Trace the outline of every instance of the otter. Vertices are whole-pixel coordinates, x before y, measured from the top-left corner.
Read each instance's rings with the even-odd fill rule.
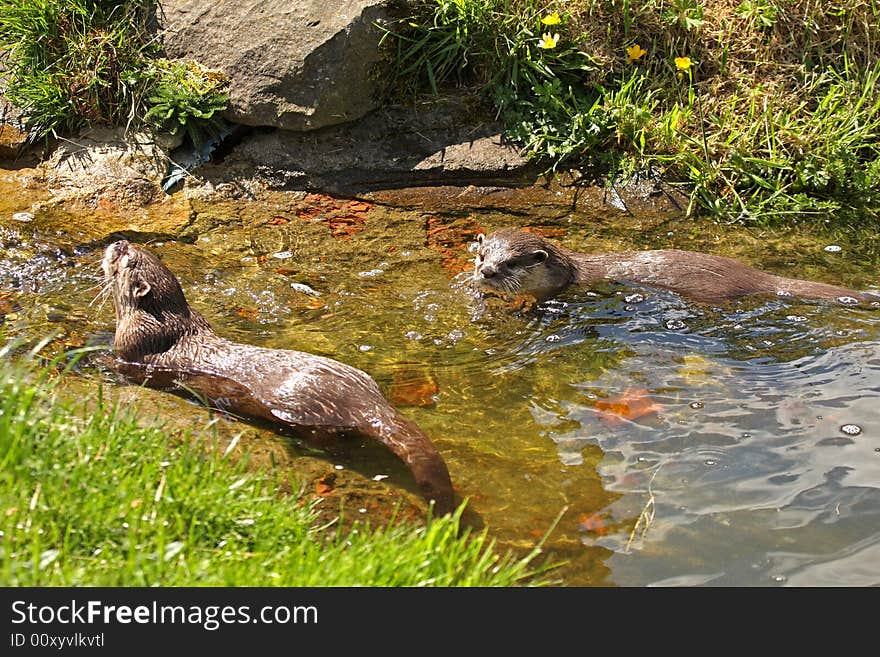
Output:
[[[156,255],[123,239],[107,246],[101,265],[114,303],[116,323],[113,345],[115,369],[132,381],[157,388],[196,395],[214,407],[250,419],[266,421],[315,442],[330,440],[347,433],[367,437],[385,446],[407,465],[427,502],[441,515],[454,511],[454,492],[446,463],[425,433],[393,408],[367,373],[333,359],[298,351],[266,348],[233,342],[218,335],[203,316],[189,306],[178,280]]]
[[[571,285],[605,280],[666,289],[698,302],[717,303],[749,295],[771,295],[829,300],[845,305],[880,307],[880,294],[858,291],[834,285],[779,276],[757,269],[731,258],[684,250],[668,249],[592,254],[580,253],[553,243],[541,236],[525,230],[505,228],[488,235],[478,234],[473,280],[478,287],[499,292],[532,296],[539,302],[552,298]]]

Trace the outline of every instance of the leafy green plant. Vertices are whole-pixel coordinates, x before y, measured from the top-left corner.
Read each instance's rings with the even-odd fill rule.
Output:
[[[703,18],[704,10],[697,0],[672,0],[669,6],[662,13],[663,20],[668,24],[674,26],[678,26],[688,31],[696,29],[702,26],[704,22]]]
[[[743,18],[750,23],[765,28],[769,28],[776,24],[778,9],[774,3],[767,0],[744,0],[736,9],[736,14]]]
[[[153,84],[147,100],[149,107],[144,118],[156,128],[174,134],[184,133],[196,147],[219,135],[226,126],[220,115],[228,103],[228,79],[219,72],[204,67],[195,62],[158,59],[153,64]]]

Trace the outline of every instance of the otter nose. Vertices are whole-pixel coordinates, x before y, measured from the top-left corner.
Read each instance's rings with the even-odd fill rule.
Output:
[[[112,255],[114,259],[117,259],[128,252],[129,242],[126,240],[119,240],[110,245],[110,250]]]
[[[481,275],[486,279],[494,277],[497,273],[497,269],[489,265],[484,265],[481,269]]]

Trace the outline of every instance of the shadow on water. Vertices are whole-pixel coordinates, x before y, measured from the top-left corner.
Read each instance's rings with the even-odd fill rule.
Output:
[[[564,585],[825,585],[880,584],[880,312],[774,299],[752,299],[717,307],[690,303],[673,294],[610,284],[572,291],[534,308],[521,308],[499,299],[479,297],[468,287],[469,243],[479,231],[526,223],[522,207],[469,209],[450,199],[445,215],[419,201],[420,197],[397,205],[374,198],[341,200],[311,194],[292,206],[273,202],[215,203],[192,222],[186,240],[139,231],[126,236],[149,245],[179,277],[189,300],[224,337],[253,344],[306,351],[339,359],[371,374],[395,406],[425,429],[447,461],[458,495],[469,499],[475,526],[486,526],[501,547],[527,552],[551,529],[544,552],[565,565],[556,572]],[[112,306],[101,302],[100,251],[120,231],[44,214],[16,222],[4,205],[0,226],[0,300],[4,337],[35,340],[54,329],[61,332],[55,348],[109,342],[114,327]],[[666,216],[613,216],[563,208],[548,212],[530,204],[547,234],[581,251],[682,247],[733,256],[773,272],[860,287],[877,286],[875,253],[854,240],[831,252],[820,238],[791,234],[769,238],[741,229],[688,222]],[[422,503],[405,467],[380,448],[354,440],[318,448],[260,425],[214,416],[221,445],[289,473],[290,488],[321,495],[329,516],[344,502],[348,517],[381,520],[402,507],[404,516],[423,517]],[[118,387],[123,399],[142,402],[176,426],[199,426],[206,412],[189,402],[151,390]],[[82,386],[106,376],[84,371]]]

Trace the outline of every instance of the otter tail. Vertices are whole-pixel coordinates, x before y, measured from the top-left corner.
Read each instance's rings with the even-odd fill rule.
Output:
[[[426,501],[433,501],[435,511],[439,516],[451,513],[455,508],[455,499],[453,487],[446,463],[431,441],[415,423],[395,412],[393,416],[374,421],[361,431],[375,439],[390,450],[408,466]]]

